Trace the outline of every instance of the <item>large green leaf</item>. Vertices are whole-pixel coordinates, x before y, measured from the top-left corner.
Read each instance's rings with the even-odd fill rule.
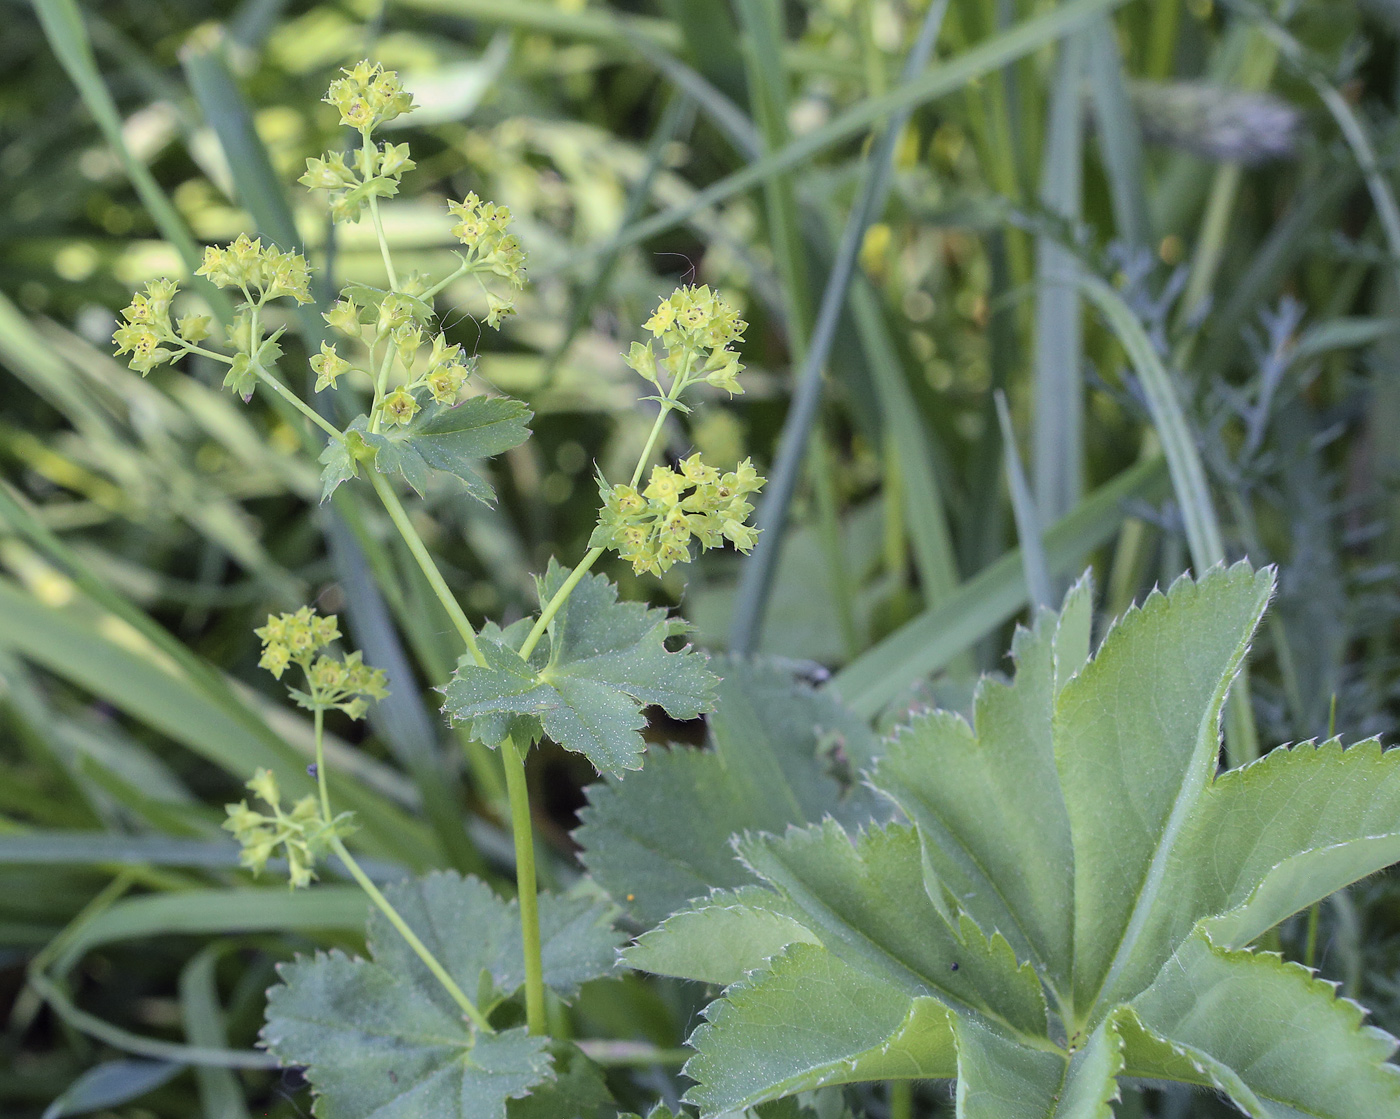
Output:
[[[1334,986],[1311,975],[1307,969],[1269,954],[1231,951],[1216,946],[1199,930],[1186,938],[1153,983],[1130,1003],[1142,1027],[1156,1042],[1130,1033],[1126,1050],[1126,1074],[1142,1076],[1170,1075],[1170,1064],[1184,1056],[1202,1067],[1203,1079],[1226,1091],[1246,1113],[1264,1119],[1294,1115],[1350,1117],[1400,1115],[1400,1069],[1387,1063],[1397,1044],[1386,1032],[1363,1025],[1364,1011],[1352,1001],[1338,998]]]
[[[1046,1032],[1046,1004],[1039,979],[1029,966],[1021,966],[1000,932],[987,937],[966,917],[950,922],[943,919],[924,885],[924,868],[918,835],[911,827],[892,825],[863,832],[853,842],[835,820],[789,832],[780,839],[765,836],[747,837],[739,845],[740,857],[800,911],[802,921],[835,956],[906,991],[906,998],[935,995],[948,1005],[983,1016],[1020,1035],[1039,1036]]]
[[[1033,631],[1020,631],[1012,648],[1018,671],[1011,685],[985,678],[976,693],[974,729],[959,717],[938,711],[919,718],[891,742],[875,773],[875,779],[928,838],[924,851],[942,883],[983,928],[999,928],[1023,956],[1034,956],[1052,975],[1069,977],[1073,933],[1074,862],[1069,820],[1056,776],[1051,714],[1058,689],[1088,658],[1093,587],[1085,579],[1070,593],[1062,616],[1043,611]]]
[[[400,934],[377,909],[369,921],[368,942],[373,961],[355,960],[332,951],[282,967],[283,984],[270,992],[263,1043],[284,1064],[304,1065],[320,1098],[317,1114],[333,1119],[428,1115],[438,1119],[505,1119],[507,1100],[522,1096],[552,1075],[546,1038],[528,1036],[523,1028],[490,1033],[474,1028]],[[524,983],[518,903],[503,901],[477,879],[440,872],[385,889],[385,896],[463,990],[474,993],[485,1011]],[[603,906],[547,894],[540,897],[544,980],[564,998],[572,995],[580,983],[612,970],[616,940],[605,923]]]
[[[906,999],[899,987],[847,965],[838,958],[811,945],[796,945],[777,961],[770,972],[731,989],[729,998],[707,1009],[708,1023],[697,1029],[690,1042],[699,1050],[684,1072],[700,1083],[686,1095],[708,1115],[728,1113],[770,1099],[826,1085],[877,1079],[949,1077],[954,1074],[956,1054],[950,1013],[933,998]]]
[[[881,809],[865,788],[839,780],[843,765],[852,775],[871,765],[877,743],[869,728],[830,696],[794,679],[791,668],[772,660],[716,662],[723,678],[716,691],[716,712],[710,718],[710,749],[651,750],[644,769],[622,781],[609,780],[589,787],[583,827],[576,833],[584,863],[619,905],[648,927],[712,890],[754,882],[752,876],[734,859],[730,837],[749,829],[775,831],[830,815],[853,824],[873,818]]]
[[[1122,1042],[1112,1022],[1102,1023],[1083,1046],[1067,1054],[1052,1048],[1031,1047],[1006,1037],[969,1018],[959,1018],[955,1027],[958,1050],[957,1106],[959,1119],[1113,1119],[1111,1101],[1117,1097],[1116,1075],[1123,1069]]]
[[[1055,751],[1074,844],[1075,942],[1073,997],[1077,1006],[1090,1006],[1103,988],[1113,988],[1147,912],[1160,895],[1170,851],[1216,767],[1219,752],[1220,714],[1228,688],[1272,590],[1272,573],[1241,566],[1215,572],[1198,583],[1180,579],[1169,595],[1155,593],[1118,623],[1093,661],[1060,693],[1054,714]]]
[[[624,956],[631,965],[732,986],[694,1038],[692,1098],[707,1116],[827,1083],[903,1075],[877,1060],[923,1006],[940,1007],[956,1039],[959,1119],[1110,1119],[1119,1076],[1174,1080],[1217,1088],[1258,1119],[1400,1117],[1400,1071],[1386,1063],[1395,1043],[1302,968],[1237,949],[1300,908],[1400,856],[1400,764],[1371,741],[1345,751],[1337,743],[1293,748],[1218,778],[1221,709],[1272,587],[1271,575],[1238,565],[1152,595],[1113,626],[1091,659],[1089,583],[1074,588],[1061,615],[1046,614],[1015,638],[1015,681],[982,683],[975,705],[975,728],[944,712],[920,716],[869,773],[870,784],[899,803],[911,822],[848,835],[835,821],[775,836],[748,833],[736,845],[741,861],[764,883],[712,896],[643,936]],[[919,1067],[933,1067],[948,1041],[930,1033]]]
[[[1383,751],[1375,739],[1344,749],[1335,739],[1320,746],[1306,745],[1277,749],[1249,766],[1223,774],[1206,788],[1165,869],[1163,887],[1137,939],[1132,961],[1121,981],[1126,988],[1141,989],[1196,922],[1205,917],[1213,941],[1225,948],[1242,948],[1290,914],[1400,859],[1400,753]]]
[[[454,720],[471,720],[477,737],[494,747],[510,734],[526,733],[533,738],[546,733],[564,748],[585,754],[598,770],[615,776],[640,766],[644,744],[640,733],[646,723],[641,706],[655,703],[677,719],[694,719],[711,706],[715,678],[705,667],[705,656],[690,649],[668,651],[665,641],[685,629],[660,610],[637,603],[617,601],[617,588],[601,575],[584,576],[548,627],[548,643],[540,643],[528,663],[516,653],[511,636],[483,634],[479,643],[488,664],[481,666],[464,657],[446,690],[446,710]],[[548,603],[567,580],[568,574],[554,560],[538,583],[540,603]]]

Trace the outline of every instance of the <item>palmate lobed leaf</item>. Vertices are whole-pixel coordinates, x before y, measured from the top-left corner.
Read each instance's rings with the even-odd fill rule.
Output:
[[[1373,743],[1294,747],[1217,778],[1220,711],[1272,589],[1272,575],[1240,564],[1155,594],[1113,627],[1090,660],[1087,584],[1073,589],[1060,616],[1043,611],[1033,630],[1016,636],[1016,679],[980,688],[972,725],[942,712],[921,717],[892,743],[868,776],[912,821],[849,835],[836,823],[741,839],[741,862],[765,883],[715,895],[643,936],[625,955],[632,965],[732,984],[693,1039],[691,1098],[707,1116],[827,1083],[900,1076],[958,1076],[957,1113],[963,1119],[1109,1119],[1118,1076],[1181,1080],[1221,1091],[1256,1119],[1400,1117],[1400,1071],[1387,1063],[1396,1042],[1363,1022],[1364,1012],[1298,966],[1240,949],[1292,912],[1400,857],[1400,759]],[[901,1073],[884,1059],[893,1046],[910,1059]]]
[[[481,666],[464,657],[446,690],[445,710],[453,720],[471,720],[475,737],[495,747],[509,734],[532,740],[546,734],[564,748],[586,755],[599,771],[619,777],[626,770],[640,768],[643,749],[644,705],[657,704],[675,719],[693,719],[711,708],[716,677],[706,668],[706,656],[688,647],[676,652],[666,649],[665,641],[684,629],[661,610],[617,599],[617,589],[602,575],[585,575],[548,627],[547,640],[534,650],[528,664],[516,652],[529,626],[482,633],[480,644],[487,665]],[[545,575],[537,581],[540,603],[548,603],[569,576],[553,559]]]
[[[461,480],[472,497],[489,505],[495,501],[494,490],[473,468],[480,461],[522,444],[531,434],[527,425],[533,414],[521,401],[477,395],[455,405],[427,404],[408,425],[371,432],[367,416],[357,417],[346,429],[344,442],[331,441],[322,453],[322,502],[329,498],[338,485],[357,476],[357,452],[372,454],[374,468],[381,473],[401,475],[421,497],[425,492],[432,470],[447,472]]]
[[[522,1027],[490,1034],[475,1029],[381,912],[372,910],[367,933],[372,962],[333,952],[299,959],[279,969],[283,983],[270,991],[262,1043],[286,1065],[304,1065],[317,1095],[316,1114],[324,1119],[395,1119],[429,1115],[443,1119],[505,1119],[508,1100],[520,1098],[554,1076],[546,1038],[530,1037]],[[448,871],[387,887],[385,895],[458,984],[485,1009],[520,988],[524,973],[517,902],[500,900],[483,882]],[[581,983],[612,971],[618,939],[606,921],[606,906],[581,899],[544,894],[539,898],[544,980],[561,998],[570,999]],[[586,1076],[584,1070],[572,1069],[570,1081]]]
[[[739,888],[756,880],[735,858],[730,837],[746,831],[774,831],[830,816],[849,826],[888,816],[888,809],[865,786],[840,779],[843,767],[852,775],[873,765],[878,740],[867,725],[827,693],[794,678],[792,664],[763,658],[715,661],[721,679],[717,687],[707,749],[651,749],[642,771],[622,781],[611,779],[590,786],[582,826],[575,834],[587,869],[633,919],[649,927],[717,888]],[[742,905],[743,889],[733,898]]]

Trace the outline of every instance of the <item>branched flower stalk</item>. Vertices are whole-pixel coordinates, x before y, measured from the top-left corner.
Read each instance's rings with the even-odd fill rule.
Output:
[[[244,297],[224,339],[231,356],[204,346],[213,334],[208,316],[193,312],[171,319],[178,288],[172,280],[155,281],[126,308],[114,342],[141,374],[194,352],[229,366],[224,384],[247,400],[258,385],[284,399],[326,433],[322,500],[363,471],[465,645],[465,664],[487,677],[502,670],[524,690],[551,687],[553,663],[536,652],[592,568],[609,548],[640,573],[660,575],[691,558],[691,544],[705,550],[729,543],[747,553],[756,543],[749,499],[764,483],[748,459],[723,472],[692,455],[673,468],[652,463],[670,414],[690,411],[683,394],[701,383],[738,394],[741,365],[735,349],[746,326],[733,306],[707,287],[682,287],[662,302],[644,327],[652,339],[634,344],[624,360],[655,389],[656,420],[628,483],[614,485],[599,476],[602,509],[586,555],[541,601],[541,612],[517,644],[502,645],[494,625],[489,643],[474,628],[409,517],[389,476],[398,473],[421,495],[431,469],[454,474],[480,500],[491,500],[491,490],[467,464],[523,442],[529,413],[521,403],[496,397],[475,379],[477,361],[433,329],[435,296],[456,280],[471,275],[479,286],[486,325],[496,329],[514,310],[511,293],[525,284],[525,258],[506,208],[471,195],[448,206],[462,251],[457,269],[437,280],[396,270],[378,202],[399,192],[403,174],[414,167],[407,144],[377,143],[374,130],[415,107],[395,73],[362,61],[331,84],[326,100],[362,141],[352,157],[333,152],[309,161],[300,183],[327,194],[334,222],[356,222],[367,211],[380,248],[388,286],[348,285],[323,317],[339,338],[309,358],[317,392],[338,391],[342,378],[369,395],[368,411],[341,431],[275,376],[283,327],[264,333],[279,299],[310,303],[308,263],[302,256],[242,235],[227,247],[209,247],[197,274]],[[257,631],[265,646],[260,664],[279,678],[295,664],[306,680],[290,696],[314,715],[318,798],[306,796],[284,813],[275,776],[262,770],[248,784],[272,814],[238,804],[228,806],[228,827],[243,844],[243,864],[259,872],[279,848],[287,857],[292,887],[310,885],[317,861],[334,852],[477,1030],[493,1032],[488,1020],[364,872],[342,841],[354,826],[349,814],[332,814],[323,745],[324,714],[333,708],[356,720],[387,691],[383,673],[364,665],[356,652],[340,658],[324,653],[340,636],[336,621],[304,609],[272,617]],[[502,751],[514,843],[524,965],[526,1019],[530,1034],[547,1034],[535,858],[524,753],[545,730],[523,707],[490,708],[526,716],[487,736],[479,702],[453,713],[472,720],[472,735]],[[646,688],[621,686],[629,704],[639,708]]]

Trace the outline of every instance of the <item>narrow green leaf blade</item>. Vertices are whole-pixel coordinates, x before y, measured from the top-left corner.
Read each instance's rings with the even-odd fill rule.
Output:
[[[58,1119],[116,1107],[141,1097],[166,1083],[184,1069],[180,1064],[162,1061],[123,1059],[102,1063],[84,1072],[56,1099],[44,1110],[42,1119]]]

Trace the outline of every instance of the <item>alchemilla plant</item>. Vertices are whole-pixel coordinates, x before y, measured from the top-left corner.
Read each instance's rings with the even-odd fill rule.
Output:
[[[744,321],[719,292],[686,286],[661,302],[624,360],[649,384],[657,418],[630,478],[599,478],[600,511],[587,553],[570,569],[553,560],[537,579],[539,612],[506,625],[473,626],[399,498],[442,472],[482,502],[494,497],[477,464],[528,439],[529,409],[480,381],[474,359],[436,329],[435,298],[455,279],[474,277],[481,320],[498,328],[527,280],[508,209],[472,195],[448,206],[460,264],[440,279],[397,271],[378,212],[413,164],[407,145],[379,142],[378,127],[414,109],[396,75],[364,61],[333,82],[327,97],[360,144],[310,161],[301,183],[326,195],[335,222],[370,221],[383,255],[384,287],[350,284],[323,316],[333,334],[310,359],[316,393],[342,395],[359,414],[342,429],[296,393],[279,370],[285,302],[310,303],[310,270],[303,256],[246,236],[207,250],[199,273],[238,301],[227,325],[183,304],[173,281],[155,281],[126,308],[114,342],[142,374],[195,353],[226,366],[225,386],[246,399],[259,387],[280,397],[323,431],[322,500],[346,484],[372,487],[462,641],[458,668],[441,686],[445,715],[502,757],[514,840],[517,896],[506,901],[480,880],[443,872],[380,889],[347,847],[355,820],[333,806],[324,738],[327,711],[358,719],[397,682],[340,647],[338,621],[305,608],[267,618],[260,662],[313,717],[317,792],[285,806],[277,774],[260,769],[226,820],[253,872],[285,859],[292,888],[309,887],[334,857],[371,900],[367,960],[334,951],[294,960],[269,995],[262,1043],[282,1064],[305,1068],[325,1119],[572,1119],[618,1113],[600,1073],[579,1048],[550,1035],[550,1002],[569,1003],[583,984],[625,966],[724,988],[692,1038],[689,1100],[705,1117],[736,1114],[801,1092],[870,1080],[952,1079],[963,1119],[1105,1119],[1122,1078],[1186,1082],[1221,1093],[1255,1118],[1400,1116],[1400,1071],[1387,1062],[1395,1042],[1364,1024],[1361,1008],[1258,943],[1280,920],[1400,857],[1400,766],[1375,743],[1302,745],[1219,775],[1219,714],[1272,588],[1272,575],[1242,565],[1180,582],[1119,621],[1091,656],[1092,591],[1087,579],[1015,640],[1015,681],[983,681],[972,719],[931,711],[883,744],[832,695],[795,682],[779,662],[722,667],[680,642],[686,628],[664,612],[624,600],[594,566],[610,550],[639,574],[661,575],[710,547],[753,548],[752,501],[764,483],[751,462],[656,461],[664,426],[700,385],[738,393]],[[580,836],[593,881],[562,896],[538,891],[524,754],[544,737],[587,757],[602,775]],[[647,705],[686,720],[714,710],[711,750],[658,752],[642,773]],[[643,932],[626,951],[613,925],[624,913]]]

